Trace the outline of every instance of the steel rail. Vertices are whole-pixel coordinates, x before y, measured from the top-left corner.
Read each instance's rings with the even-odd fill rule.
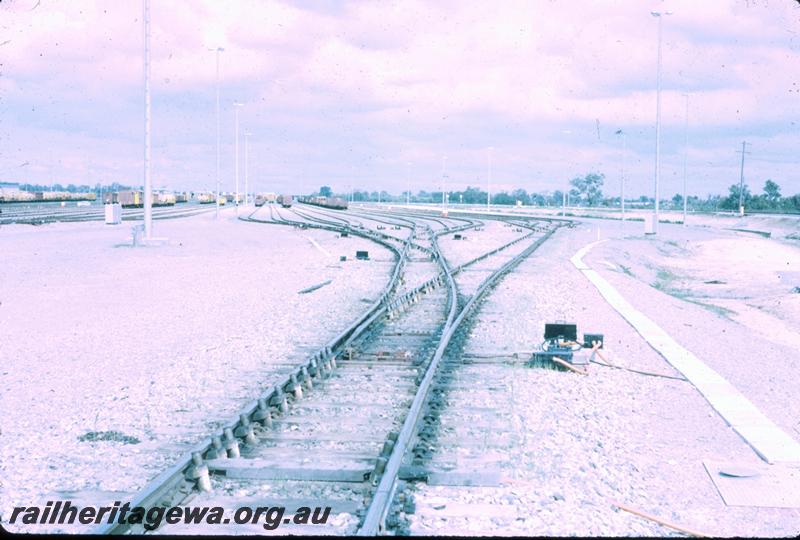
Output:
[[[347,210],[331,209],[327,208],[321,211],[319,207],[315,207],[315,211],[323,213],[327,211],[331,213],[327,214],[333,217],[338,213],[356,216],[382,223],[390,225],[400,225],[395,221],[387,221],[379,219],[374,216],[380,216],[385,218],[389,218],[406,223],[410,225],[416,225],[413,221],[404,217],[403,218],[399,212],[391,212],[393,213],[372,211],[361,208],[357,210],[351,207]]]
[[[280,406],[294,387],[295,381],[305,382],[306,377],[319,377],[331,365],[335,366],[335,355],[367,329],[389,307],[387,301],[390,291],[396,287],[406,256],[408,244],[401,250],[387,242],[370,234],[358,232],[359,235],[384,245],[398,256],[392,276],[379,298],[358,318],[308,359],[297,366],[280,382],[244,407],[235,417],[225,423],[212,435],[201,441],[180,457],[176,462],[145,485],[130,503],[130,507],[174,506],[186,497],[193,489],[202,473],[207,467],[204,463],[206,455],[217,450],[216,444],[229,433],[235,433],[255,422],[253,415],[263,407],[262,403],[268,406]],[[130,532],[132,524],[126,523],[102,524],[92,531],[97,534],[123,534]],[[273,223],[252,218],[256,210],[246,217],[240,217],[239,220],[263,223]],[[342,230],[322,225],[306,224],[310,227],[331,230]],[[242,437],[234,436],[237,440]]]
[[[23,225],[38,225],[48,223],[102,221],[104,217],[104,212],[91,209],[85,211],[69,209],[71,211],[61,212],[39,213],[34,211],[22,213],[0,214],[0,225],[18,224]],[[189,217],[202,214],[211,211],[205,208],[168,207],[170,208],[155,208],[153,219],[173,219],[181,217]],[[122,214],[121,221],[136,221],[142,219],[143,213],[136,210]]]
[[[205,455],[217,450],[215,446],[227,431],[235,433],[253,423],[253,416],[265,402],[269,406],[278,406],[293,389],[295,382],[304,382],[306,377],[319,377],[322,370],[320,366],[331,364],[335,366],[335,356],[367,330],[381,315],[405,302],[410,302],[415,294],[441,281],[438,276],[426,282],[392,302],[388,302],[389,292],[396,287],[403,265],[407,259],[408,240],[401,251],[372,231],[350,230],[355,234],[384,245],[398,254],[398,261],[390,281],[377,301],[361,316],[305,362],[301,363],[281,381],[257,399],[252,401],[233,418],[222,425],[215,434],[201,441],[179,458],[177,462],[149,482],[130,503],[132,507],[174,506],[191,493],[200,472],[208,468],[204,465]],[[339,232],[344,228],[298,222],[281,218],[277,221],[264,221],[253,218],[254,211],[249,216],[238,218],[244,221],[290,225],[302,225],[309,228],[317,228]],[[130,532],[132,523],[105,524],[95,529],[97,534],[123,534]],[[438,263],[445,265],[437,255]],[[392,241],[397,241],[397,237],[389,237]]]
[[[368,231],[372,234],[376,234],[385,239],[396,241],[400,240],[395,236],[363,228],[350,228],[350,224],[346,220],[337,217],[335,218],[348,224],[348,231],[351,232],[359,231],[361,232]],[[429,254],[432,254],[431,249],[413,242],[413,238],[416,234],[416,225],[412,221],[410,226],[401,226],[411,229],[411,236],[409,239],[411,246]],[[334,223],[323,219],[321,217],[311,216],[295,208],[293,211],[306,219],[336,226]],[[445,231],[448,232],[452,232],[457,229]],[[327,214],[317,211],[319,213]]]
[[[405,211],[401,209],[392,209],[391,212],[397,215],[401,215],[409,217],[417,217],[418,219],[422,219],[439,223],[443,229],[449,229],[451,226],[445,224],[441,219],[443,216],[434,212],[431,214],[420,214],[409,210]],[[367,210],[360,205],[357,210],[355,206],[350,208],[355,211],[361,211]],[[455,220],[459,222],[463,220]]]
[[[455,300],[451,304],[451,309],[447,325],[433,359],[430,363],[397,439],[378,487],[362,524],[357,533],[360,536],[374,536],[385,531],[385,520],[392,503],[397,485],[399,472],[414,439],[417,433],[423,407],[427,401],[435,374],[442,357],[456,330],[486,292],[498,282],[500,278],[516,266],[549,238],[558,227],[546,233],[527,248],[485,279],[454,320],[455,312]],[[446,274],[451,290],[451,298],[455,299],[456,289],[452,273],[448,268]]]
[[[280,382],[274,385],[259,398],[251,402],[234,418],[224,423],[214,435],[201,441],[182,456],[174,464],[148,483],[131,502],[131,506],[151,507],[159,505],[173,506],[181,502],[195,489],[203,470],[208,471],[204,462],[206,455],[219,449],[221,438],[232,432],[237,440],[243,438],[237,434],[243,432],[251,424],[258,421],[256,413],[263,413],[264,404],[270,408],[280,407],[297,382],[305,382],[306,377],[314,378],[324,376],[326,370],[335,367],[336,356],[363,333],[383,314],[413,300],[414,295],[426,288],[443,283],[442,274],[427,281],[415,289],[390,302],[388,297],[397,285],[413,235],[414,228],[401,251],[379,235],[371,231],[351,230],[355,234],[384,245],[399,256],[392,277],[378,300],[367,309],[365,313],[308,359],[296,367]],[[450,307],[447,322],[452,323],[457,307],[455,282],[438,247],[436,236],[473,226],[468,224],[447,230],[434,232],[427,226],[428,231],[431,236],[431,252],[447,280],[449,289],[448,301]],[[265,221],[253,218],[256,211],[245,217],[239,217],[244,221],[303,226],[340,232],[343,227],[312,224],[282,219],[278,221]],[[126,523],[99,526],[94,532],[103,534],[123,534],[131,531],[131,524]],[[428,389],[433,372],[429,368],[423,381]],[[437,365],[444,347],[441,342],[434,357]],[[411,411],[418,417],[420,404]],[[397,242],[399,238],[389,237],[392,241]],[[453,332],[448,332],[448,341]]]

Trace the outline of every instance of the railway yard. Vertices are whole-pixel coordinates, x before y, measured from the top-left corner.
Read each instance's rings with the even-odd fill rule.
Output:
[[[8,524],[13,508],[66,499],[78,506],[203,506],[224,508],[229,516],[239,507],[331,507],[326,523],[282,523],[160,524],[154,534],[514,535],[533,536],[792,536],[800,533],[800,457],[770,460],[773,432],[796,445],[800,437],[800,249],[795,222],[770,237],[728,227],[663,225],[657,237],[642,235],[641,224],[518,213],[442,212],[414,207],[365,206],[339,210],[297,203],[288,208],[270,202],[259,207],[224,208],[216,221],[212,207],[196,205],[154,210],[160,245],[133,247],[129,223],[107,226],[97,208],[29,209],[0,224],[0,338],[0,522],[13,532],[140,533],[142,524]],[[731,417],[704,386],[649,337],[654,324],[747,398],[747,418],[769,418],[757,441]],[[602,350],[588,365],[530,364],[548,323],[573,323],[581,334],[602,334]],[[643,325],[621,311],[585,272],[589,269],[649,320]],[[729,491],[737,475],[747,484]],[[122,214],[135,221],[141,210]]]

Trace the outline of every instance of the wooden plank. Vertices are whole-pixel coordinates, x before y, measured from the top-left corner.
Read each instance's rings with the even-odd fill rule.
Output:
[[[365,433],[372,433],[377,431],[386,432],[398,427],[397,422],[392,422],[389,418],[384,421],[368,423],[328,422],[324,424],[309,423],[301,422],[283,423],[283,425],[290,426],[299,426],[299,429],[272,431],[262,436],[262,438],[269,439],[287,434],[298,435],[312,440],[316,439],[318,435],[323,437],[332,434],[338,434],[342,436],[354,435],[358,436]]]
[[[372,467],[366,467],[347,469],[337,467],[331,468],[303,467],[278,467],[272,462],[260,459],[256,460],[238,458],[230,459],[210,460],[206,462],[210,472],[231,478],[244,479],[279,480],[291,480],[325,482],[340,482],[359,483],[364,482],[372,471]]]
[[[499,469],[503,467],[513,468],[514,463],[509,457],[486,458],[478,455],[469,457],[459,456],[453,460],[448,454],[443,457],[437,457],[425,462],[428,469],[432,471],[443,472],[456,472],[463,469],[476,470],[482,470],[488,468]]]
[[[378,452],[362,452],[335,450],[315,448],[302,453],[301,457],[308,460],[308,462],[346,460],[374,462],[378,456]],[[268,459],[279,460],[286,462],[293,459],[297,459],[300,454],[295,450],[291,450],[274,447],[269,447],[265,448],[261,448],[259,452],[244,456],[245,459]]]
[[[422,481],[431,486],[489,487],[501,487],[506,477],[501,470],[472,470],[464,469],[452,471],[443,471],[425,466],[423,467],[401,467],[398,477],[408,481]]]
[[[337,358],[338,367],[334,373],[338,373],[341,368],[350,367],[357,367],[363,369],[369,369],[373,368],[378,369],[389,367],[403,369],[401,368],[414,369],[413,358],[401,359],[390,357],[379,359],[374,358],[370,359],[363,357],[359,357],[359,353],[354,353],[353,359],[343,358]]]
[[[345,373],[347,377],[356,376],[360,373],[366,375],[375,375],[377,372],[383,375],[403,377],[412,377],[417,374],[418,368],[409,362],[393,363],[386,365],[382,362],[368,361],[370,362],[342,361],[337,368],[336,372],[344,377]]]
[[[364,457],[347,457],[342,454],[333,453],[329,455],[317,452],[311,460],[311,454],[295,452],[291,454],[287,452],[270,452],[266,448],[265,451],[255,456],[250,456],[239,458],[213,460],[217,469],[222,472],[228,468],[264,468],[287,469],[337,469],[350,470],[373,469],[377,458],[377,452],[371,455],[364,454]]]
[[[333,281],[331,280],[326,280],[326,281],[316,285],[311,286],[302,290],[298,291],[298,294],[306,294],[314,291],[331,283]]]
[[[276,418],[271,422],[274,424],[285,424],[289,425],[293,424],[302,425],[309,422],[314,423],[322,423],[337,424],[340,422],[345,422],[349,420],[349,414],[358,413],[358,419],[364,423],[369,423],[386,417],[386,407],[373,410],[361,411],[350,411],[346,413],[329,414],[318,411],[300,411],[296,409],[292,409],[292,414]]]
[[[770,231],[764,231],[748,229],[738,228],[729,228],[729,230],[737,232],[741,232],[758,235],[768,238],[772,237]]]
[[[229,495],[222,494],[217,491],[197,495],[191,502],[192,506],[212,507],[216,506],[232,510],[246,506],[254,509],[260,507],[282,507],[286,509],[286,515],[292,516],[296,509],[303,507],[316,506],[324,508],[331,507],[331,515],[346,513],[354,514],[363,508],[364,504],[361,500],[355,499],[314,498],[312,502],[309,498],[284,498],[271,493],[270,494],[233,498]]]
[[[438,448],[480,448],[493,449],[498,448],[502,449],[524,443],[526,438],[522,435],[515,435],[504,433],[502,434],[487,434],[486,440],[479,440],[474,435],[470,440],[465,440],[463,436],[454,436],[446,434],[435,437],[431,442]]]
[[[380,439],[376,436],[375,438],[353,438],[352,434],[338,434],[334,432],[324,437],[304,435],[298,435],[287,433],[271,433],[265,436],[259,437],[263,441],[273,442],[294,441],[299,441],[307,443],[326,442],[341,442],[364,443],[383,443],[385,439]]]
[[[321,410],[332,409],[336,409],[353,408],[361,410],[366,409],[377,409],[385,411],[389,407],[393,405],[392,403],[377,403],[374,401],[360,401],[356,402],[352,401],[330,402],[326,403],[311,404],[308,400],[295,402],[292,411],[309,410],[313,410],[317,412]],[[406,405],[400,403],[395,406],[402,407]]]
[[[474,392],[476,389],[498,391],[499,392],[506,391],[510,388],[511,383],[501,382],[488,382],[481,380],[475,380],[470,384],[459,384],[449,383],[444,386],[448,391],[461,392]],[[439,376],[436,380],[441,381],[444,377]]]
[[[521,516],[528,517],[529,513],[525,508],[520,508],[515,505],[503,505],[491,503],[459,503],[447,500],[439,500],[435,498],[420,501],[418,496],[415,500],[415,513],[429,515],[434,517],[471,518],[483,518],[488,520],[492,518],[513,519]]]

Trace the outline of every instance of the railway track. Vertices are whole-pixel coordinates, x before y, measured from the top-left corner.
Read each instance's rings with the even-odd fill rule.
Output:
[[[207,475],[208,469],[204,461],[220,455],[235,455],[240,441],[247,440],[246,431],[260,421],[263,428],[270,421],[265,417],[261,418],[266,407],[271,418],[273,413],[277,415],[296,398],[296,384],[310,385],[314,380],[322,380],[336,368],[336,355],[375,323],[378,318],[386,312],[388,295],[397,282],[405,257],[404,253],[387,242],[382,242],[397,254],[397,260],[392,277],[380,297],[361,316],[327,344],[284,376],[260,398],[249,405],[236,417],[224,423],[220,430],[198,444],[178,460],[175,464],[148,483],[131,502],[131,506],[140,506],[146,508],[157,506],[171,506],[188,502],[197,491],[206,487],[203,472]],[[100,526],[96,532],[104,534],[122,534],[145,532],[140,524],[117,523]],[[270,208],[271,220],[259,220],[253,217],[254,212],[249,216],[239,218],[245,221],[296,225],[300,224],[274,215],[279,212]],[[323,225],[307,225],[337,231],[342,230]],[[380,242],[375,236],[362,235]]]
[[[48,223],[67,222],[104,221],[105,217],[104,208],[96,206],[86,207],[68,207],[48,206],[20,209],[12,211],[6,208],[0,216],[0,225],[19,224],[39,225]],[[216,210],[213,205],[179,205],[168,207],[153,207],[153,219],[160,220],[194,216]],[[135,221],[143,219],[144,213],[143,209],[123,209],[122,221]]]
[[[330,508],[326,524],[298,523],[288,514],[272,524],[284,534],[375,534],[395,528],[398,487],[403,480],[400,468],[413,463],[425,430],[430,430],[432,406],[440,402],[432,398],[446,381],[439,367],[443,358],[450,359],[453,338],[493,285],[544,241],[551,232],[533,231],[451,270],[438,245],[437,236],[475,226],[471,220],[435,231],[428,225],[424,229],[430,247],[419,246],[439,268],[439,275],[403,292],[396,290],[401,276],[409,265],[409,252],[419,232],[416,225],[406,225],[410,232],[405,239],[371,230],[354,229],[346,216],[335,220],[306,214],[306,222],[291,220],[270,207],[270,221],[247,216],[244,221],[309,227],[341,232],[345,230],[382,244],[397,254],[395,270],[381,297],[346,330],[253,401],[242,412],[145,487],[130,505],[143,507],[187,505],[223,507],[229,517],[238,507],[285,507],[288,513],[311,504]],[[493,271],[467,300],[460,301],[454,274],[495,256],[538,234],[538,238]],[[97,532],[114,534],[143,532],[141,525],[123,523],[103,526]],[[233,525],[224,532],[261,532],[266,523],[263,515],[248,524]],[[158,531],[174,534],[199,532],[196,525],[184,529],[169,524]]]
[[[399,471],[392,500],[386,504],[383,521],[368,531],[386,534],[401,535],[419,533],[411,524],[456,517],[491,520],[516,519],[488,499],[488,504],[459,504],[457,497],[448,498],[446,504],[439,503],[434,496],[416,497],[422,489],[441,489],[446,486],[468,501],[475,489],[482,495],[487,489],[513,483],[514,465],[511,461],[509,447],[527,444],[523,433],[514,422],[513,405],[506,405],[508,388],[505,380],[497,375],[497,359],[465,357],[464,352],[489,291],[499,283],[502,277],[522,262],[553,233],[554,229],[541,234],[531,233],[513,242],[524,247],[512,256],[500,256],[501,251],[482,260],[495,265],[491,274],[483,280],[471,296],[460,290],[466,302],[454,324],[455,329],[442,355],[440,367],[432,381],[429,398],[415,430],[415,436],[408,446],[403,460],[404,468]],[[494,527],[486,530],[501,530]]]

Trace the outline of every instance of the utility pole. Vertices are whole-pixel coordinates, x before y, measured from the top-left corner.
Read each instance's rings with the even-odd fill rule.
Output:
[[[621,129],[614,133],[622,136],[621,176],[620,183],[621,214],[621,221],[624,226],[625,219],[625,165],[626,143],[626,133]]]
[[[225,50],[221,47],[217,47],[216,49],[209,49],[209,51],[215,51],[216,55],[216,180],[215,209],[215,219],[219,219],[220,175],[220,103],[219,80],[219,53]]]
[[[687,217],[687,166],[688,144],[688,125],[689,103],[689,94],[683,94],[685,98],[685,109],[684,152],[683,175],[683,222],[682,224],[685,228]]]
[[[409,161],[407,168],[407,197],[406,204],[409,205],[410,203],[410,168],[411,164]]]
[[[143,200],[144,214],[145,240],[151,239],[152,235],[152,191],[150,166],[151,158],[151,110],[150,87],[150,15],[149,0],[143,0],[144,54],[145,117],[144,164],[144,187]]]
[[[445,166],[447,157],[443,155],[442,162],[442,206],[443,210],[446,210],[446,185]]]
[[[747,144],[744,140],[742,143],[742,150],[736,152],[741,152],[742,156],[741,163],[740,177],[739,196],[739,213],[742,217],[744,212],[743,187],[744,186],[743,179],[744,155],[751,153],[746,151],[746,146]]]
[[[661,51],[662,33],[662,23],[663,15],[671,15],[670,10],[663,13],[654,11],[650,14],[658,18],[658,47],[657,62],[656,117],[656,144],[655,167],[655,199],[654,212],[653,233],[657,233],[659,220],[659,206],[660,202],[659,189],[660,165],[660,127],[661,105],[660,95],[661,89],[661,67],[662,55]]]
[[[248,173],[249,168],[248,165],[248,156],[249,136],[252,134],[248,131],[245,131],[245,148],[244,152],[245,166],[245,186],[244,203],[246,208],[248,205],[248,196],[249,192]]]
[[[490,212],[490,196],[492,173],[492,155],[493,147],[488,147],[488,163],[487,186],[487,213]]]
[[[243,106],[243,104],[238,102],[234,102],[235,122],[235,203],[236,215],[238,218],[239,212],[239,108]]]

